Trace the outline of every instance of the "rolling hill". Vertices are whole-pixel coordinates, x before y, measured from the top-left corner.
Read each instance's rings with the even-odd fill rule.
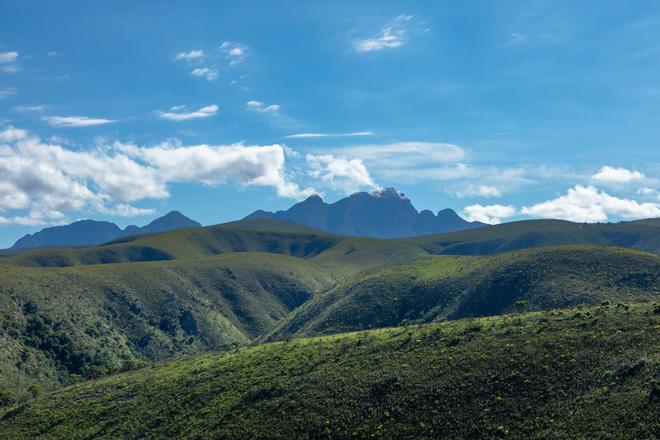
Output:
[[[31,385],[38,384],[50,388],[82,378],[97,377],[141,362],[160,360],[180,355],[222,350],[248,342],[265,333],[290,312],[313,295],[331,285],[330,277],[302,259],[272,254],[245,253],[186,260],[56,268],[32,268],[0,265],[0,388],[21,394]]]
[[[577,310],[460,320],[446,323],[371,331],[261,345],[221,354],[209,354],[183,359],[65,388],[0,412],[0,439],[81,438],[308,439],[381,438],[390,439],[437,438],[607,438],[626,439],[655,438],[660,432],[658,413],[660,390],[657,375],[660,364],[660,308],[647,304],[621,307],[606,306]]]
[[[443,256],[385,266],[360,274],[313,298],[297,309],[282,322],[271,335],[271,339],[287,337],[292,334],[310,336],[400,325],[404,320],[423,323],[437,320],[510,313],[516,310],[541,310],[598,304],[602,302],[647,301],[660,299],[660,256],[635,250],[606,247],[573,245],[569,246],[536,248],[483,257]]]

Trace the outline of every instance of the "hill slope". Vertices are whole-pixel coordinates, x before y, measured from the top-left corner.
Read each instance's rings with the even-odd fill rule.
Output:
[[[270,254],[243,253],[188,260],[58,268],[30,268],[0,265],[0,388],[8,388],[21,394],[32,384],[37,383],[50,387],[77,380],[77,376],[94,377],[122,368],[129,368],[138,361],[159,360],[179,355],[223,349],[248,342],[265,333],[290,312],[312,296],[330,285],[329,277],[302,259]]]
[[[259,210],[249,215],[245,219],[270,219],[289,221],[342,235],[381,238],[392,238],[416,236],[449,231],[453,231],[485,226],[482,222],[467,222],[450,209],[441,210],[436,216],[429,210],[418,212],[407,197],[392,188],[388,188],[370,193],[360,192],[330,204],[325,203],[319,196],[314,195],[284,211],[270,212]]]
[[[366,332],[264,345],[220,355],[204,355],[70,387],[13,408],[0,415],[0,438],[197,438],[252,439],[433,438],[605,438],[632,439],[656,437],[660,431],[657,414],[660,403],[660,385],[654,377],[660,367],[660,313],[650,305],[633,305],[627,309],[608,307],[560,313],[508,316]]]
[[[537,248],[483,257],[466,257],[446,256],[386,266],[358,276],[342,283],[335,288],[316,296],[296,310],[277,327],[270,338],[282,338],[292,334],[303,335],[326,334],[398,325],[404,320],[428,322],[438,319],[493,315],[514,311],[516,307],[527,310],[573,307],[582,304],[598,304],[602,301],[638,301],[660,299],[660,256],[628,249],[588,246],[566,246],[554,248]]]

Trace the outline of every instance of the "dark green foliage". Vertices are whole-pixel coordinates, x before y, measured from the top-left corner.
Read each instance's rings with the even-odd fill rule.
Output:
[[[650,301],[660,297],[660,256],[633,250],[591,246],[565,246],[561,247],[523,250],[486,257],[457,257],[443,256],[386,266],[361,274],[314,298],[287,317],[269,336],[273,340],[289,333],[301,335],[316,335],[400,325],[405,321],[420,322],[535,310],[604,304],[618,301],[617,310],[625,314],[628,301]],[[639,278],[646,280],[640,288]]]
[[[660,431],[657,372],[660,367],[660,316],[653,314],[652,304],[630,304],[627,315],[613,309],[583,307],[580,313],[599,319],[586,321],[572,318],[576,310],[560,313],[529,313],[372,331],[262,345],[221,354],[210,354],[176,360],[149,368],[68,387],[0,413],[0,438],[85,438],[314,439],[373,438],[400,439],[435,438],[507,438],[520,439],[577,438],[654,439]]]

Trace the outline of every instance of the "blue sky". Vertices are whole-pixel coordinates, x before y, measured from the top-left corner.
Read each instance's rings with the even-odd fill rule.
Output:
[[[8,246],[24,233],[82,218],[110,219],[121,225],[141,224],[174,208],[207,225],[237,219],[257,209],[280,210],[316,191],[331,202],[352,192],[392,186],[407,194],[418,209],[452,208],[467,218],[495,223],[526,218],[549,217],[594,222],[660,216],[660,4],[653,1],[605,2],[594,1],[334,2],[60,2],[4,0],[0,5],[0,247]]]

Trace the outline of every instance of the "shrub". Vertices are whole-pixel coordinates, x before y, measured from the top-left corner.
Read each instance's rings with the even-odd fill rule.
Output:
[[[12,405],[17,402],[17,399],[13,392],[7,389],[0,389],[0,408]]]

